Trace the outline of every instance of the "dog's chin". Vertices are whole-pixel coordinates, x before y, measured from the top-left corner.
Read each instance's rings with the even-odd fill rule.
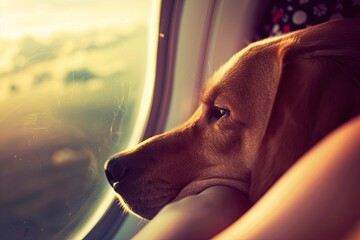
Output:
[[[141,204],[137,204],[135,205],[125,201],[123,197],[119,196],[118,197],[119,205],[128,213],[142,219],[150,220],[155,217],[156,214],[160,211],[163,206],[157,207],[145,206]]]
[[[119,195],[118,196],[119,205],[128,213],[142,219],[151,220],[167,205],[178,201],[182,199],[190,196],[197,195],[202,190],[198,190],[191,193],[187,192],[188,193],[180,193],[172,198],[173,199],[165,200],[159,200],[159,202],[151,201],[151,202],[139,204],[139,203],[140,202],[136,201],[125,200],[123,196]],[[137,204],[134,203],[136,202]]]
[[[176,202],[187,197],[196,195],[211,187],[217,186],[221,185],[231,187],[239,190],[243,190],[242,185],[238,186],[239,182],[237,181],[225,179],[212,179],[210,180],[194,182],[189,184],[184,187],[179,191],[175,192],[165,192],[159,193],[152,195],[148,193],[155,192],[148,190],[143,192],[146,192],[150,195],[143,195],[138,192],[132,191],[128,189],[136,189],[132,188],[124,189],[114,185],[114,189],[117,193],[120,204],[125,211],[140,218],[143,218],[149,220],[153,219],[160,211],[164,207],[168,204]]]
[[[139,194],[120,193],[116,190],[117,194],[118,200],[120,204],[119,204],[127,213],[137,216],[135,217],[143,218],[149,220],[153,219],[160,211],[161,209],[169,203],[173,202],[177,195],[176,193],[168,193],[165,198],[163,194],[160,198],[160,196],[146,196]]]

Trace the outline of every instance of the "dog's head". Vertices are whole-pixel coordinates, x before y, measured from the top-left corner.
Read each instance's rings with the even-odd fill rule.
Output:
[[[235,55],[213,75],[203,92],[200,105],[192,117],[182,125],[170,131],[146,140],[133,149],[115,155],[105,165],[106,174],[111,185],[119,195],[123,205],[138,215],[150,219],[163,207],[168,203],[199,192],[214,185],[227,185],[238,189],[248,195],[252,202],[256,201],[296,160],[314,144],[333,129],[360,112],[359,76],[360,48],[360,32],[355,33],[354,38],[342,37],[352,33],[347,25],[360,26],[359,20],[344,20],[333,22],[279,37],[266,40],[252,44]]]

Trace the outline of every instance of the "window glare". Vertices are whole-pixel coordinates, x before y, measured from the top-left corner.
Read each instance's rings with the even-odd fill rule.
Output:
[[[0,189],[1,194],[0,203],[0,237],[6,239],[27,239],[82,238],[102,216],[113,199],[114,195],[105,178],[103,171],[103,164],[110,155],[134,143],[140,139],[147,117],[152,95],[155,66],[157,30],[160,1],[92,0],[1,0],[0,5]]]

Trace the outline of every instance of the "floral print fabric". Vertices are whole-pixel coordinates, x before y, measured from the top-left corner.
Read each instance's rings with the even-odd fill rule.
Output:
[[[351,18],[360,16],[360,0],[274,0],[270,12],[265,18],[265,20],[255,40],[278,35],[296,30],[301,29],[327,21],[332,19],[343,18]]]

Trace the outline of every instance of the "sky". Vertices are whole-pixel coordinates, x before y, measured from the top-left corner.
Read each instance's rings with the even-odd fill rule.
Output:
[[[150,15],[150,0],[0,0],[0,38],[11,39],[15,39],[25,35],[34,35],[40,37],[45,37],[49,36],[55,32],[72,31],[78,31],[101,27],[114,26],[130,26],[137,22],[148,22]]]

